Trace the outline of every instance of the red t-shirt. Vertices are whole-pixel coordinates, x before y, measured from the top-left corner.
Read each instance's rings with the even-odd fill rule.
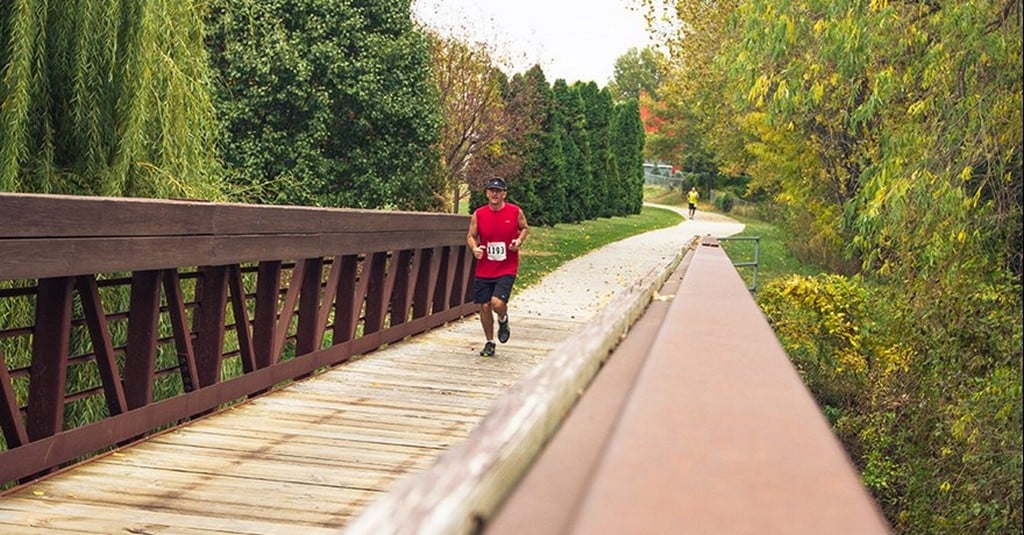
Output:
[[[477,221],[478,243],[486,248],[483,257],[477,260],[475,275],[479,278],[495,278],[505,275],[515,275],[518,269],[519,259],[519,253],[510,249],[510,243],[519,236],[519,220],[520,208],[513,204],[506,202],[502,209],[495,211],[488,205],[482,206],[475,211]]]

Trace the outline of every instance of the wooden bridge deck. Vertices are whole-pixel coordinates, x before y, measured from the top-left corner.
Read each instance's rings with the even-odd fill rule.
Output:
[[[513,339],[493,358],[478,357],[479,326],[474,317],[384,349],[336,369],[112,453],[23,488],[0,499],[0,533],[334,533],[400,476],[427,466],[452,444],[462,440],[486,413],[490,402],[530,369],[583,320],[526,317],[516,321]]]
[[[512,297],[513,335],[493,359],[478,356],[482,335],[475,315],[387,347],[329,371],[258,398],[8,492],[0,498],[0,533],[336,533],[398,479],[432,464],[449,447],[461,441],[487,413],[492,401],[542,361],[620,290],[655,272],[667,277],[689,237],[703,233],[730,234],[743,228],[733,223],[708,229],[689,223],[655,233],[659,238],[630,239],[613,245],[603,264],[588,256],[567,265],[561,278],[553,277]]]

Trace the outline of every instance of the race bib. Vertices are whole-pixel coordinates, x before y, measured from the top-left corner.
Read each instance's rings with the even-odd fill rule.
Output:
[[[507,257],[506,243],[502,242],[490,242],[486,244],[486,253],[489,260],[496,261],[504,261]]]

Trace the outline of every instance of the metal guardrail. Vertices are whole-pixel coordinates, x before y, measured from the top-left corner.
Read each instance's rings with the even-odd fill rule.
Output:
[[[717,239],[720,241],[754,241],[754,257],[752,261],[742,262],[734,262],[733,266],[738,268],[743,267],[753,267],[753,273],[752,282],[748,289],[752,292],[756,292],[758,285],[759,256],[760,236],[732,236],[728,237],[721,237]]]

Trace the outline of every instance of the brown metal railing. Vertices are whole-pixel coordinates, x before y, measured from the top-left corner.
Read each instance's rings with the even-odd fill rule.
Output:
[[[198,202],[13,194],[0,194],[0,477],[0,484],[28,479],[75,460],[258,393],[476,311],[468,291],[473,258],[465,245],[467,217],[441,214],[262,206]]]

